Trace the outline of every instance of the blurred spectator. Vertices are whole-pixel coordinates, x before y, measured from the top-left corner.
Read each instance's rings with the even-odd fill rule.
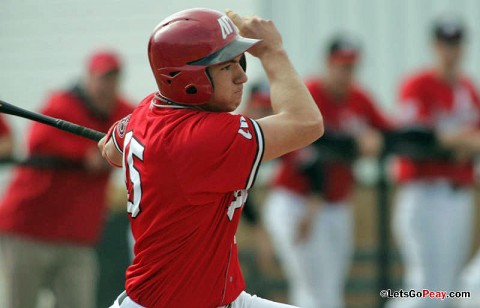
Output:
[[[4,275],[6,284],[7,308],[35,308],[40,288],[49,288],[55,296],[56,307],[85,308],[95,307],[98,267],[94,247],[100,235],[106,212],[106,190],[111,169],[104,161],[99,153],[95,142],[35,122],[31,127],[28,139],[28,166],[17,167],[10,184],[0,205],[0,247],[2,266],[0,273]],[[48,100],[42,110],[43,114],[63,119],[101,131],[106,131],[113,123],[131,112],[132,108],[118,94],[121,65],[119,57],[111,51],[98,51],[89,57],[86,78],[69,89],[54,93]]]
[[[249,96],[247,97],[246,104],[245,108],[243,112],[245,114],[249,117],[254,119],[258,119],[272,114],[272,109],[271,105],[270,98],[269,84],[264,81],[257,81],[251,85]]]
[[[337,35],[331,41],[328,47],[326,59],[326,72],[324,77],[315,77],[307,80],[307,86],[323,114],[326,134],[310,147],[284,156],[277,176],[273,184],[273,189],[265,205],[265,222],[277,250],[290,286],[290,302],[303,308],[313,308],[324,307],[335,308],[344,306],[344,288],[348,275],[354,246],[353,239],[353,213],[350,199],[354,182],[352,171],[352,164],[356,155],[349,154],[358,152],[365,155],[377,155],[383,143],[379,131],[387,129],[389,124],[365,90],[354,82],[356,69],[360,58],[360,50],[357,41],[346,35]],[[319,151],[318,147],[325,138],[339,138],[340,136],[352,146],[343,150],[328,148]],[[326,152],[330,152],[330,158],[322,157]]]
[[[11,156],[13,149],[13,142],[9,128],[4,118],[0,115],[0,159],[5,158]]]
[[[397,114],[401,127],[418,126],[433,130],[442,147],[451,151],[450,157],[436,157],[431,154],[425,159],[401,157],[396,166],[396,176],[399,183],[393,216],[393,230],[404,262],[404,289],[446,291],[457,291],[459,274],[469,255],[471,244],[473,209],[473,194],[472,187],[474,183],[473,154],[479,150],[480,103],[477,91],[469,78],[462,73],[460,68],[465,40],[465,27],[459,19],[451,16],[442,16],[433,23],[432,40],[435,61],[432,67],[411,75],[401,84],[399,96],[399,110]],[[395,300],[388,303],[392,307],[449,307],[452,303],[448,300],[418,298]]]
[[[256,249],[256,260],[259,267],[262,272],[268,274],[273,274],[275,271],[275,258],[273,249],[268,235],[262,223],[259,218],[258,211],[259,207],[256,203],[260,198],[255,198],[256,195],[260,195],[267,183],[262,180],[262,176],[259,176],[256,185],[249,193],[250,196],[245,203],[242,215],[242,219],[248,223],[248,225],[254,228]],[[242,113],[252,119],[259,119],[273,114],[270,98],[270,91],[268,81],[255,81],[250,88],[249,94],[246,100],[244,109]],[[272,163],[270,160],[262,164],[259,174],[268,173]]]

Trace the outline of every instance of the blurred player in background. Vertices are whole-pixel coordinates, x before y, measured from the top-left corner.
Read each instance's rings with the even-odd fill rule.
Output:
[[[273,183],[273,189],[265,204],[265,224],[271,235],[290,285],[290,301],[303,308],[310,308],[324,307],[335,308],[344,306],[344,289],[348,275],[354,246],[353,239],[353,216],[350,198],[354,184],[352,169],[353,159],[342,161],[340,157],[344,153],[337,152],[334,159],[328,162],[314,161],[321,153],[316,152],[316,147],[313,145],[306,149],[288,154],[283,157],[278,174]],[[347,35],[337,35],[331,41],[328,47],[326,59],[326,73],[324,77],[317,77],[307,80],[307,86],[323,115],[325,124],[325,138],[330,134],[340,134],[350,138],[362,155],[376,155],[380,151],[382,143],[379,131],[387,129],[389,124],[365,90],[354,82],[354,77],[360,56],[360,50],[357,41]],[[320,164],[321,168],[315,168],[314,174],[304,172],[306,164]]]
[[[480,102],[477,91],[469,78],[462,73],[460,67],[465,39],[465,28],[460,20],[451,16],[443,16],[434,22],[432,40],[435,59],[433,67],[411,75],[401,84],[399,96],[400,108],[397,116],[402,127],[419,126],[433,130],[443,147],[452,151],[452,158],[432,157],[422,160],[401,157],[398,162],[395,173],[399,183],[393,220],[393,230],[404,262],[404,289],[444,291],[457,291],[460,271],[468,258],[471,246],[473,216],[473,189],[474,179],[473,156],[479,149]],[[390,302],[392,307],[445,307],[451,305],[450,300],[402,299]]]
[[[3,116],[0,115],[0,159],[9,157],[12,155],[13,149],[13,139],[11,135],[11,133],[6,121]]]
[[[179,12],[164,19],[155,29],[150,38],[148,51],[150,63],[160,91],[147,96],[130,116],[119,122],[99,144],[105,156],[112,164],[124,166],[129,196],[128,210],[135,242],[135,257],[127,272],[126,291],[119,296],[112,307],[139,307],[258,308],[291,307],[253,296],[245,292],[245,283],[240,269],[235,235],[243,206],[262,160],[266,161],[307,145],[319,138],[323,132],[322,117],[311,96],[289,60],[283,46],[281,36],[272,22],[256,17],[244,18],[228,10],[227,15],[209,9],[192,9]],[[256,120],[240,115],[231,114],[240,104],[246,79],[246,50],[261,61],[270,82],[271,98],[274,115]]]
[[[5,276],[7,301],[7,308],[35,308],[40,288],[50,288],[55,295],[56,307],[75,308],[95,307],[98,269],[94,246],[99,238],[106,213],[106,190],[111,168],[104,161],[92,141],[34,122],[29,133],[27,166],[17,167],[10,184],[0,205],[0,249],[2,265],[0,272]],[[42,110],[42,114],[63,119],[101,131],[107,131],[114,122],[133,110],[118,94],[121,65],[119,57],[114,53],[107,51],[99,51],[90,56],[85,80],[67,90],[57,92],[50,96]]]
[[[259,119],[271,115],[273,111],[271,105],[269,84],[264,81],[258,81],[253,83],[250,89],[250,92],[245,103],[245,108],[242,112],[249,117],[255,119]]]
[[[265,229],[259,213],[260,203],[263,199],[268,186],[271,172],[275,165],[274,161],[269,161],[262,164],[258,174],[258,178],[255,185],[249,193],[249,198],[246,200],[242,214],[243,218],[254,230],[255,234],[254,239],[256,246],[256,260],[262,275],[271,275],[276,272],[274,251],[268,233]],[[245,102],[245,107],[242,111],[242,114],[254,120],[269,116],[273,114],[270,98],[270,91],[268,81],[260,80],[252,83],[250,90]]]
[[[10,129],[4,117],[0,114],[0,196],[3,195],[4,188],[7,182],[8,178],[9,170],[5,170],[3,167],[9,166],[2,163],[10,163],[11,157],[13,150],[13,139],[11,135]],[[4,288],[3,281],[0,276],[0,306],[4,306],[4,297],[3,292]],[[0,252],[0,264],[2,257]]]

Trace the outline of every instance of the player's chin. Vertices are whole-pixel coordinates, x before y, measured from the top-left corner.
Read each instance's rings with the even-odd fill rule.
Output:
[[[235,104],[231,106],[230,105],[228,112],[232,112],[236,110],[239,106],[241,104]]]
[[[232,100],[232,102],[229,107],[232,109],[229,111],[233,111],[237,109],[241,103],[242,96],[240,95],[241,96],[236,95]]]

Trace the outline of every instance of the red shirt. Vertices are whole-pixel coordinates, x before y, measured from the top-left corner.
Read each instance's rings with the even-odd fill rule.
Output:
[[[406,126],[417,124],[431,128],[438,132],[453,132],[469,128],[477,128],[480,124],[480,100],[473,83],[465,76],[460,77],[456,84],[450,84],[438,78],[433,71],[427,70],[414,75],[407,79],[401,86],[400,90],[399,105],[400,109],[398,113],[400,124]],[[444,178],[460,185],[473,185],[474,177],[473,162],[459,163],[443,160],[415,161],[405,158],[400,158],[395,167],[395,176],[401,182],[417,179],[427,179]]]
[[[124,149],[124,169],[129,197],[128,208],[132,230],[135,240],[135,257],[127,272],[126,290],[129,296],[140,305],[148,307],[187,307],[212,308],[230,303],[244,290],[245,286],[239,263],[235,235],[243,205],[247,197],[247,190],[252,186],[263,155],[263,139],[260,127],[255,121],[243,116],[226,113],[204,112],[188,108],[160,105],[151,94],[137,107],[131,116],[118,124],[113,135],[118,149]]]
[[[340,132],[354,137],[361,133],[365,128],[372,127],[381,130],[387,130],[390,126],[386,119],[376,107],[373,101],[364,90],[357,86],[352,86],[347,95],[342,101],[335,100],[325,89],[320,80],[316,79],[311,79],[306,82],[308,88],[311,94],[322,113],[326,131]],[[344,200],[350,195],[353,186],[354,180],[350,164],[345,162],[335,162],[325,165],[325,189],[324,196],[325,200],[332,202]],[[307,177],[299,173],[297,160],[301,160],[302,153],[298,151],[285,155],[282,160],[278,174],[274,181],[274,186],[287,188],[301,194],[307,194],[309,191],[309,185]]]
[[[41,240],[57,242],[66,242],[87,245],[91,245],[96,242],[100,234],[106,207],[106,188],[109,177],[110,171],[94,173],[79,168],[73,169],[18,167],[14,172],[12,180],[6,191],[3,199],[0,203],[0,232],[20,235]],[[82,164],[87,152],[96,150],[96,142],[35,122],[31,127],[28,139],[28,149],[30,155],[53,156]],[[108,119],[102,119],[91,112],[86,106],[84,102],[70,92],[60,92],[52,95],[41,113],[54,117],[63,119],[101,131],[106,131],[115,121],[129,113],[134,109],[122,100],[119,100],[117,107]]]
[[[4,118],[0,114],[0,136],[2,136],[9,135],[10,131],[8,126]]]

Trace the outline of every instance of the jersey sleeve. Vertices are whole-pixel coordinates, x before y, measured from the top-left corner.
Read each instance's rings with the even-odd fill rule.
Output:
[[[10,134],[10,130],[4,118],[0,114],[0,137],[2,136],[6,136]]]
[[[396,114],[395,123],[399,126],[405,126],[415,124],[426,124],[429,122],[430,112],[426,101],[425,92],[428,85],[424,84],[421,79],[413,78],[414,79],[407,80],[401,85],[398,96],[398,104],[396,108]]]
[[[188,194],[217,193],[223,193],[243,189],[248,189],[252,187],[264,153],[264,138],[260,127],[257,122],[242,115],[232,115],[228,113],[207,113],[186,129],[182,130],[182,136],[177,137],[180,142],[178,147],[173,149],[172,154],[178,156],[181,165],[177,167],[179,177],[184,189]]]
[[[116,148],[120,153],[124,153],[123,152],[124,139],[127,125],[131,116],[131,114],[116,122],[110,129],[107,139],[107,142],[110,137],[111,137],[114,144]]]
[[[389,120],[387,118],[380,110],[375,103],[368,95],[364,94],[363,96],[364,104],[370,125],[374,128],[384,131],[388,130],[391,128],[391,124]]]
[[[108,132],[104,141],[104,145],[111,140],[117,151],[123,154],[123,147],[126,128],[127,125],[131,116],[131,114],[114,123],[110,128]],[[102,155],[110,165],[121,169],[122,165],[116,163],[109,157],[105,147],[104,147]]]
[[[92,144],[86,138],[75,138],[69,133],[50,126],[45,125],[34,121],[31,127],[29,135],[28,146],[31,155],[44,155],[61,157],[73,160],[81,160],[85,157],[87,148]],[[45,115],[70,121],[77,122],[75,115],[75,110],[73,110],[68,98],[62,93],[55,93],[49,97],[46,103],[40,112]]]
[[[472,110],[472,117],[475,117],[476,121],[476,129],[480,129],[480,96],[474,84],[470,79],[466,79],[466,83],[469,91],[472,98],[472,102],[474,106],[474,110]]]

